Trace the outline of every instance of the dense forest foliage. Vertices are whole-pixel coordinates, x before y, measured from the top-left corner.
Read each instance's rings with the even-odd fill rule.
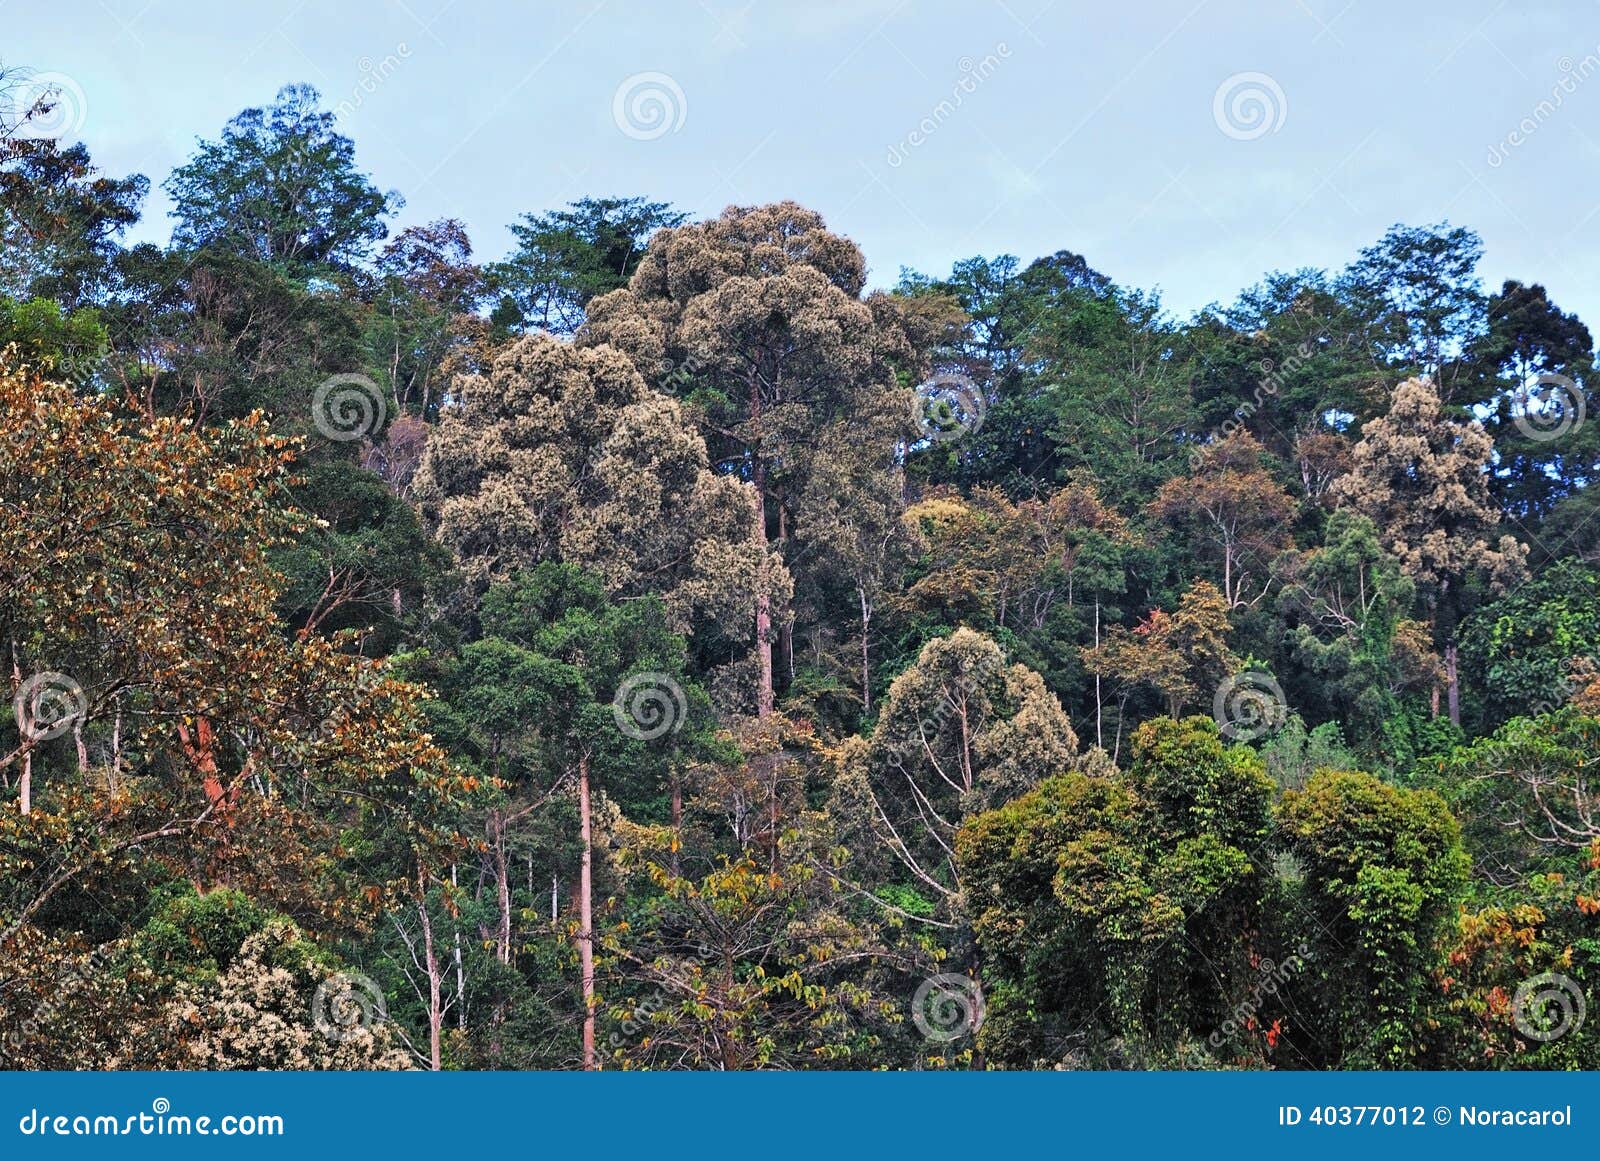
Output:
[[[1396,226],[1338,270],[1283,271],[1186,319],[1067,249],[1034,261],[980,256],[869,291],[865,256],[812,210],[786,201],[698,220],[645,196],[596,197],[523,215],[509,256],[483,264],[458,220],[396,228],[401,196],[377,187],[313,89],[294,85],[230,121],[164,180],[174,219],[168,245],[129,244],[149,183],[101,171],[84,146],[55,138],[48,90],[0,124],[0,626],[12,713],[0,723],[0,1058],[8,1068],[1600,1068],[1600,1036],[1584,1005],[1600,969],[1600,572],[1593,336],[1534,281],[1479,284],[1480,238],[1457,225]]]

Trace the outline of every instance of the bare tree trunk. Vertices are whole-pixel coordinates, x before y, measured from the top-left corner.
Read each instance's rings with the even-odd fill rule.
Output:
[[[739,1071],[739,1062],[735,1039],[726,1025],[732,1022],[719,1013],[717,1024],[725,1026],[720,1028],[717,1038],[720,1046],[722,1069],[726,1071]],[[732,954],[725,948],[722,957],[722,979],[721,990],[723,996],[732,996],[734,991],[734,960]]]
[[[968,696],[963,692],[958,704],[958,719],[960,734],[960,759],[962,786],[964,790],[970,791],[974,785],[973,738],[968,715]]]
[[[588,1071],[598,1070],[595,1048],[595,983],[593,949],[592,904],[592,833],[589,755],[584,754],[579,761],[579,799],[582,854],[580,868],[580,920],[579,941],[581,988],[584,1010],[582,1038],[583,1068]]]
[[[19,803],[20,813],[24,816],[31,814],[31,740],[24,736],[24,748],[21,756],[22,762],[19,780]],[[13,663],[11,687],[14,693],[20,688],[22,680],[20,669],[16,660],[15,643],[12,645]],[[36,707],[29,706],[30,717],[36,712]]]
[[[441,970],[435,947],[430,913],[428,909],[426,874],[419,869],[418,878],[419,892],[418,907],[424,942],[424,969],[428,977],[429,991],[428,1021],[429,1025],[430,1067],[434,1072],[442,1069],[442,1050],[441,1039],[443,1015]]]
[[[671,826],[674,833],[675,841],[671,856],[671,872],[676,876],[680,870],[679,847],[681,843],[682,813],[682,772],[674,765],[671,777]]]
[[[871,710],[870,670],[869,655],[869,628],[871,616],[871,606],[868,601],[865,587],[857,583],[861,614],[861,664],[863,711],[869,714]]]
[[[767,551],[765,468],[756,443],[750,449],[754,495],[753,502],[758,543],[762,553],[757,573],[756,626],[756,646],[760,671],[757,705],[758,718],[767,718],[774,710],[773,657],[771,634],[771,605]],[[749,401],[752,424],[759,438],[761,419],[761,401],[759,380],[752,374],[749,381]]]
[[[111,743],[111,759],[107,774],[108,792],[114,794],[118,786],[122,749],[121,741],[123,721],[123,713],[119,698],[119,703],[114,721]]]
[[[1447,701],[1449,718],[1452,724],[1459,727],[1460,723],[1460,695],[1457,662],[1458,658],[1458,646],[1453,639],[1445,646],[1445,659],[1447,690]]]
[[[792,618],[786,618],[782,623],[779,630],[780,642],[787,669],[786,688],[793,685],[796,675],[794,656],[794,627]],[[778,535],[781,542],[787,543],[788,534],[787,523],[787,510],[781,502],[776,506],[779,524]]]
[[[501,810],[490,811],[488,825],[491,857],[495,881],[497,908],[497,925],[495,939],[496,958],[500,963],[509,965],[511,961],[511,896],[509,884],[509,869],[505,849],[506,818]],[[490,1018],[492,1030],[489,1047],[492,1054],[497,1060],[501,1051],[500,1030],[506,1018],[506,1001],[502,997],[493,1006]]]
[[[778,781],[780,776],[780,765],[774,761],[769,761],[768,768],[769,809],[768,814],[768,827],[770,838],[769,867],[775,875],[781,867]]]
[[[759,547],[762,554],[756,577],[758,589],[756,596],[756,647],[760,669],[757,706],[757,717],[764,718],[772,714],[775,703],[773,677],[773,651],[771,637],[771,602],[768,569],[764,497],[758,480],[754,502]]]
[[[1120,754],[1120,742],[1123,731],[1123,723],[1125,719],[1126,696],[1122,696],[1118,704],[1118,720],[1112,759],[1114,764],[1118,761]]]
[[[1096,732],[1096,745],[1103,750],[1103,707],[1101,677],[1097,666],[1095,674]],[[1100,647],[1100,603],[1097,598],[1095,604],[1094,645],[1097,655]]]
[[[454,947],[453,956],[457,987],[458,1027],[465,1032],[467,1024],[466,995],[463,954],[460,927],[457,923],[454,933]],[[450,867],[451,882],[453,887],[458,887],[457,865],[453,862]]]
[[[1437,620],[1444,596],[1450,594],[1450,580],[1447,576],[1440,588],[1440,595],[1432,596],[1427,604],[1427,625],[1435,642],[1445,639],[1445,680],[1450,686],[1450,721],[1456,721],[1460,709],[1456,703],[1460,693],[1454,687],[1456,676],[1454,669],[1454,649],[1457,645],[1454,630],[1444,633]],[[1429,694],[1429,710],[1436,719],[1438,715],[1438,671],[1435,667],[1434,678]]]
[[[490,828],[491,848],[496,881],[498,912],[498,927],[496,943],[496,958],[503,964],[511,963],[511,896],[509,884],[509,871],[505,848],[505,819],[503,813],[497,810],[490,814]]]

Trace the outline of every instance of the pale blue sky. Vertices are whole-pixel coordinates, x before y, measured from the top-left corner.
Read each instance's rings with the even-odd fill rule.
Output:
[[[0,60],[69,76],[84,98],[77,133],[110,172],[143,171],[154,184],[243,106],[267,102],[281,83],[304,80],[354,107],[342,124],[377,183],[406,195],[402,225],[448,215],[465,220],[484,260],[506,251],[508,221],[586,195],[649,195],[701,216],[727,205],[791,197],[815,208],[865,248],[876,284],[892,283],[901,264],[941,274],[955,258],[1012,251],[1025,259],[1068,247],[1123,284],[1160,288],[1178,312],[1231,296],[1270,268],[1341,265],[1396,220],[1419,224],[1446,218],[1484,235],[1486,286],[1508,276],[1545,282],[1557,302],[1600,327],[1600,6],[1590,2],[1336,0],[1082,4],[1036,0],[819,0],[790,4],[599,2],[521,5],[473,0],[372,0],[342,4],[167,0],[0,0]],[[651,138],[648,122],[621,129],[612,112],[619,85],[642,73],[666,74],[673,128]],[[1273,106],[1267,125],[1228,119],[1230,90],[1218,91],[1238,73]],[[165,200],[155,189],[139,237],[166,239]],[[389,75],[362,94],[364,66]]]

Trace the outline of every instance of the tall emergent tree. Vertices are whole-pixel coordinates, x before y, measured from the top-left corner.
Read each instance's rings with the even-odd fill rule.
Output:
[[[1463,370],[1462,353],[1484,328],[1485,303],[1475,270],[1484,246],[1475,232],[1443,222],[1425,227],[1392,226],[1378,242],[1364,250],[1339,279],[1339,291],[1364,324],[1364,329],[1386,352],[1396,370],[1433,378],[1445,400],[1459,402],[1455,388]]]
[[[784,594],[787,577],[756,530],[750,488],[709,471],[704,441],[684,423],[681,404],[649,388],[624,355],[606,346],[577,347],[540,333],[520,340],[498,354],[488,375],[463,376],[455,384],[460,403],[446,409],[429,442],[415,485],[439,536],[477,580],[505,577],[548,560],[592,567],[614,595],[662,594],[678,625],[714,626],[732,642],[748,638],[747,618],[756,600],[749,578],[763,577],[762,599]]]
[[[174,202],[174,246],[191,249],[209,247],[254,258],[296,272],[349,268],[387,234],[384,219],[404,204],[398,194],[380,192],[355,165],[353,141],[335,131],[335,114],[319,109],[320,95],[310,85],[285,85],[269,107],[246,109],[229,121],[218,141],[202,142],[194,159],[174,171],[163,186]]]
[[[1443,652],[1450,722],[1460,725],[1457,623],[1462,590],[1471,574],[1482,573],[1498,586],[1522,576],[1528,549],[1507,535],[1490,544],[1499,517],[1490,499],[1487,474],[1494,443],[1479,423],[1449,418],[1431,379],[1410,379],[1396,387],[1388,416],[1367,422],[1353,453],[1352,470],[1333,485],[1335,499],[1372,518],[1386,547],[1398,556],[1406,573],[1418,586]]]
[[[650,382],[684,398],[706,441],[714,468],[751,484],[758,536],[765,542],[805,536],[810,505],[821,500],[812,487],[818,454],[852,448],[880,473],[896,472],[896,452],[910,433],[911,398],[899,374],[915,375],[921,366],[906,337],[903,314],[886,295],[863,299],[865,260],[854,243],[827,230],[820,215],[789,202],[769,206],[730,208],[716,219],[657,232],[627,288],[591,301],[583,342],[612,344],[627,353]],[[752,574],[759,678],[755,701],[758,717],[770,713],[774,704],[773,653],[774,606],[769,564]]]

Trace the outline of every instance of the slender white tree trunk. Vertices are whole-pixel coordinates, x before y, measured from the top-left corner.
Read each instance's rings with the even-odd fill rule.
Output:
[[[581,988],[584,1011],[582,1038],[583,1068],[590,1071],[598,1069],[595,1047],[595,985],[592,914],[592,830],[590,768],[589,756],[584,755],[579,762],[579,799],[582,854],[580,868],[580,920],[579,941]]]

